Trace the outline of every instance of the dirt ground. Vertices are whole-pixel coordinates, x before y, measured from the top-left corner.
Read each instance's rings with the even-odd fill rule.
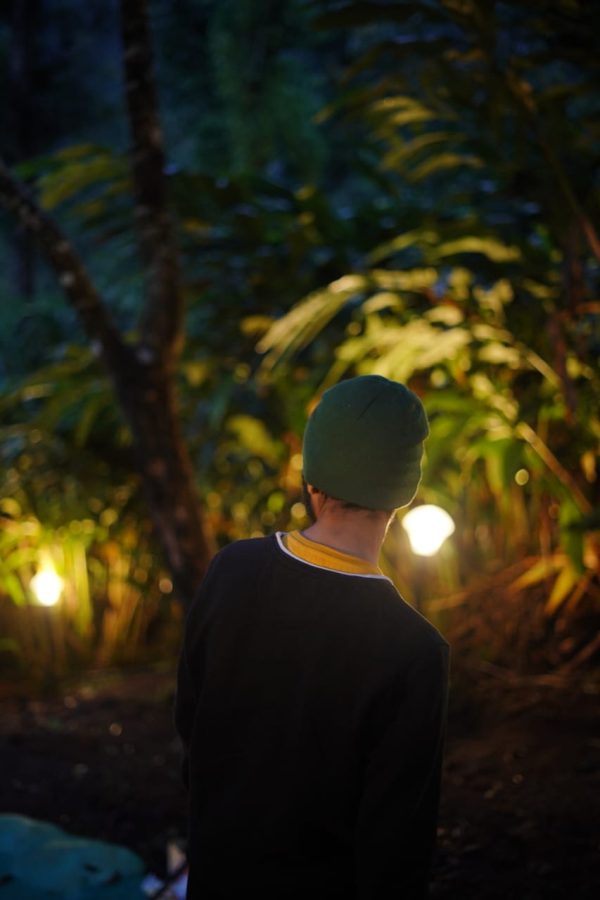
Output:
[[[432,883],[432,896],[438,900],[594,900],[600,896],[600,684],[591,680],[555,685],[480,673],[463,673],[451,700],[439,837]],[[185,836],[185,795],[179,777],[179,749],[171,721],[173,680],[171,672],[101,673],[71,687],[63,697],[44,701],[15,696],[15,689],[0,692],[0,812],[13,812],[51,821],[74,833],[121,843],[142,855],[150,871],[163,873],[166,841]]]

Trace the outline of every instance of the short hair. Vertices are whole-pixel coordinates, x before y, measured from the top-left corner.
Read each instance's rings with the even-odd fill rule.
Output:
[[[322,490],[315,485],[312,486],[326,498],[334,501],[342,508],[346,510],[366,513],[370,514],[381,511],[367,507],[339,498],[333,496]],[[395,509],[381,510],[390,515],[395,512]]]

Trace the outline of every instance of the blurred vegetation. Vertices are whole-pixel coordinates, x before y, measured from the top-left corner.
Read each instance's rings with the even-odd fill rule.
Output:
[[[539,672],[567,672],[598,657],[600,486],[600,303],[598,45],[600,11],[579,0],[366,4],[195,0],[174,4],[152,3],[172,202],[178,217],[187,303],[186,346],[178,375],[183,420],[210,526],[219,543],[301,525],[301,434],[312,397],[344,376],[374,371],[409,383],[424,399],[432,425],[419,501],[439,503],[453,515],[458,528],[435,562],[415,564],[399,527],[392,528],[382,563],[408,600],[425,595],[425,610],[449,635],[457,650],[485,664]],[[142,501],[128,433],[118,416],[109,385],[50,275],[4,219],[1,348],[0,657],[4,669],[22,673],[147,658],[174,651],[180,619]],[[132,202],[126,156],[114,3],[93,10],[70,0],[52,0],[50,13],[30,5],[33,50],[28,101],[0,112],[6,122],[52,108],[25,143],[16,141],[17,129],[2,129],[2,151],[74,237],[124,330],[133,333],[141,288],[130,224]],[[45,610],[33,605],[28,582],[45,553],[68,584],[60,608]],[[17,26],[6,13],[0,25],[1,65],[14,74],[9,48]],[[97,67],[84,59],[88,28],[96,28]]]

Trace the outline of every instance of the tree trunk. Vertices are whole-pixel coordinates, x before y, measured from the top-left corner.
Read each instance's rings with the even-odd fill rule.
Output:
[[[141,340],[148,354],[161,356],[168,361],[175,359],[182,349],[184,304],[178,255],[168,202],[165,172],[165,157],[159,114],[146,0],[121,0],[121,25],[123,45],[123,66],[131,141],[130,155],[135,205],[135,222],[139,249],[145,277],[145,302],[140,319]]]
[[[87,336],[101,358],[113,384],[124,417],[132,433],[137,465],[158,539],[164,551],[178,597],[185,603],[191,600],[215,549],[205,526],[189,455],[182,435],[175,385],[176,361],[183,343],[183,296],[177,251],[167,201],[162,143],[153,70],[146,0],[121,0],[124,68],[132,139],[131,160],[136,210],[136,227],[146,284],[145,302],[140,319],[140,341],[136,346],[126,343],[115,327],[109,308],[96,289],[82,261],[54,219],[45,213],[0,160],[0,203],[15,213],[18,224],[39,241],[69,300],[77,312]]]
[[[168,200],[163,143],[153,62],[147,0],[121,0],[121,23],[125,88],[131,137],[130,157],[135,205],[135,226],[145,279],[145,302],[140,319],[140,341],[129,373],[117,373],[116,383],[121,402],[134,436],[139,464],[150,509],[171,569],[178,594],[188,601],[209,562],[213,548],[205,529],[195,486],[191,462],[181,433],[175,389],[175,364],[183,345],[184,304],[178,253]]]
[[[137,466],[158,538],[165,554],[177,596],[186,604],[190,601],[207,568],[215,548],[205,526],[196,487],[192,465],[182,432],[173,377],[162,364],[146,365],[130,354],[127,364],[112,374],[121,406],[133,435]]]

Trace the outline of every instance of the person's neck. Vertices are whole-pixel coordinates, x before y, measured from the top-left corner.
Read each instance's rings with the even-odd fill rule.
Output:
[[[388,525],[388,521],[386,517],[355,514],[330,516],[326,514],[320,516],[310,527],[303,529],[302,534],[314,541],[378,565],[379,556]]]

